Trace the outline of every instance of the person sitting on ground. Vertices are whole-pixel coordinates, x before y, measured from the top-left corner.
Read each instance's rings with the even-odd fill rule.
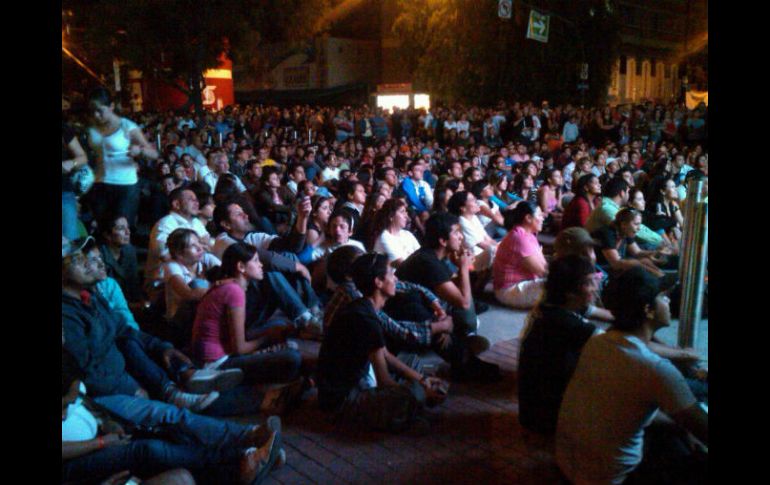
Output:
[[[210,285],[206,274],[213,268],[220,265],[221,261],[213,255],[204,251],[200,244],[197,234],[191,229],[180,228],[173,231],[169,236],[167,244],[171,257],[170,261],[164,264],[163,272],[164,276],[166,319],[170,326],[170,332],[166,336],[178,346],[183,347],[188,343],[197,303],[206,293]]]
[[[493,285],[497,300],[508,306],[525,309],[532,308],[540,297],[547,272],[547,264],[541,247],[537,239],[537,234],[542,230],[543,214],[540,208],[529,202],[522,201],[514,209],[506,212],[506,227],[510,230],[500,244],[493,266]]]
[[[263,270],[256,248],[251,245],[239,242],[228,247],[225,252],[217,280],[199,303],[192,331],[191,345],[193,358],[205,365],[215,363],[218,370],[242,369],[247,383],[289,382],[298,380],[302,358],[299,352],[287,345],[286,338],[289,327],[278,325],[270,326],[260,334],[248,338],[246,332],[246,290],[250,282],[263,279]],[[273,413],[282,414],[283,408],[295,397],[303,385],[300,381],[290,386],[269,391],[264,402],[271,402]]]
[[[403,179],[400,186],[401,191],[406,195],[409,206],[417,215],[418,230],[422,231],[422,226],[428,218],[430,214],[430,210],[433,204],[433,191],[429,184],[424,180],[425,165],[419,160],[408,162],[407,169],[408,176]]]
[[[660,294],[658,280],[639,267],[624,272],[608,291],[607,302],[616,319],[608,332],[591,337],[583,348],[579,361],[564,394],[559,414],[556,435],[556,460],[562,472],[574,483],[707,483],[707,462],[691,449],[692,438],[684,430],[688,431],[708,447],[708,414],[699,404],[681,373],[667,360],[651,352],[647,345],[656,331],[670,325],[669,299],[665,293]]]
[[[275,228],[278,234],[282,234],[287,230],[293,214],[292,207],[294,196],[288,188],[281,184],[280,175],[280,170],[276,167],[271,166],[264,167],[259,188],[254,194],[256,208],[260,214],[266,216]]]
[[[597,280],[592,262],[580,256],[570,255],[554,260],[549,266],[548,277],[545,283],[544,298],[535,308],[530,316],[521,344],[518,375],[519,421],[524,427],[540,433],[551,434],[555,432],[559,409],[564,391],[577,363],[583,345],[597,330],[596,326],[588,322],[583,313],[587,307],[593,303],[597,289]]]
[[[174,189],[170,195],[171,205],[171,212],[156,222],[151,231],[145,273],[145,282],[154,282],[163,279],[162,265],[171,259],[166,242],[169,236],[175,229],[182,228],[194,230],[202,247],[206,252],[210,249],[212,241],[204,225],[197,217],[199,210],[199,203],[197,197],[193,191],[184,188]]]
[[[513,193],[508,191],[509,183],[508,178],[504,172],[500,171],[491,171],[489,178],[489,182],[493,189],[493,194],[489,199],[502,210],[506,210],[512,207],[516,201],[521,199]]]
[[[385,254],[393,267],[397,267],[414,252],[420,249],[420,244],[412,233],[406,229],[409,219],[406,202],[398,198],[394,198],[386,201],[376,214],[372,226],[373,250],[378,253]]]
[[[594,208],[585,224],[585,228],[591,233],[605,226],[609,226],[614,220],[619,210],[627,204],[630,195],[629,186],[622,178],[614,177],[603,187],[601,202]],[[673,253],[677,252],[667,244],[664,244],[664,239],[658,234],[645,225],[640,225],[637,236],[638,240],[648,247],[645,249],[657,249],[663,246],[670,249]]]
[[[306,245],[315,248],[323,243],[325,230],[327,226],[332,210],[332,199],[321,196],[315,196],[312,200],[312,209],[307,227]]]
[[[449,212],[459,217],[459,222],[461,226],[465,245],[474,254],[474,260],[472,264],[474,272],[480,274],[491,268],[499,244],[488,235],[478,216],[480,209],[475,197],[471,192],[461,191],[454,194],[448,204]]]
[[[367,200],[367,192],[364,184],[360,182],[357,178],[344,181],[339,185],[339,199],[336,205],[335,212],[345,212],[351,216],[351,224],[350,228],[355,234],[358,230]]]
[[[149,391],[153,396],[182,407],[200,411],[209,408],[220,396],[215,387],[230,388],[234,380],[230,376],[220,378],[223,373],[197,371],[187,356],[177,350],[170,344],[130,326],[116,316],[102,295],[93,289],[102,276],[103,267],[98,259],[87,257],[83,251],[90,241],[86,240],[62,241],[62,319],[64,346],[74,356],[84,373],[84,381],[94,395],[101,396],[120,394],[147,397]],[[168,376],[167,372],[171,373],[178,382],[190,385],[206,393],[194,394],[183,392]],[[162,360],[165,370],[157,365],[153,359]],[[91,256],[99,255],[94,251]]]
[[[356,300],[337,314],[322,342],[318,364],[318,402],[322,410],[333,413],[341,420],[354,422],[370,428],[400,432],[410,426],[425,404],[435,404],[443,401],[446,395],[446,383],[437,378],[424,376],[420,371],[421,363],[415,355],[394,356],[387,349],[377,313],[389,298],[395,295],[397,279],[385,256],[372,253],[361,256],[354,262],[351,270],[354,283],[364,296]],[[390,368],[402,377],[400,382],[392,377]]]
[[[188,469],[200,479],[215,479],[220,482],[251,484],[263,481],[272,469],[286,464],[286,454],[282,447],[280,418],[271,415],[263,425],[252,426],[197,415],[175,406],[139,397],[120,395],[92,398],[87,395],[88,389],[84,383],[85,377],[76,359],[63,347],[62,352],[62,480],[95,483],[125,471],[125,478],[133,474],[145,479],[141,482],[150,485],[196,483]],[[151,429],[162,430],[165,436],[153,435]],[[191,439],[195,441],[195,447],[186,443]]]
[[[98,222],[98,230],[100,237],[99,247],[109,277],[113,278],[120,286],[129,304],[137,304],[144,300],[141,284],[135,247],[130,243],[131,233],[126,217],[119,215],[109,215]]]
[[[431,216],[426,223],[426,233],[423,247],[412,254],[398,267],[397,274],[399,279],[416,283],[429,289],[450,306],[446,312],[451,316],[455,328],[467,334],[474,334],[478,327],[478,319],[473,295],[471,291],[470,269],[473,259],[472,253],[463,247],[463,237],[458,217],[448,213],[439,213]],[[450,268],[447,261],[457,268],[457,274]]]
[[[600,197],[602,188],[598,178],[595,174],[589,173],[578,177],[575,187],[575,194],[565,209],[561,227],[564,229],[571,227],[584,227],[589,217],[591,212],[595,207]]]
[[[601,227],[590,235],[600,243],[598,257],[599,265],[608,271],[619,273],[633,267],[639,266],[658,277],[663,277],[664,273],[657,266],[665,261],[661,258],[667,254],[660,251],[645,251],[639,248],[635,239],[641,225],[642,216],[637,210],[629,208],[623,208],[616,214],[614,222],[609,226]]]
[[[471,187],[471,192],[476,198],[479,208],[479,213],[476,215],[489,236],[497,241],[505,237],[504,220],[501,210],[491,198],[493,194],[493,190],[491,185],[485,179],[475,181]]]
[[[546,226],[550,228],[550,232],[557,233],[560,228],[563,214],[562,200],[564,180],[561,173],[558,169],[550,169],[544,173],[544,182],[537,191],[538,204],[542,212]]]
[[[214,252],[222,255],[227,247],[237,242],[244,242],[255,246],[266,274],[263,282],[250,284],[247,293],[247,324],[248,332],[257,331],[280,308],[297,328],[309,331],[308,336],[315,335],[320,328],[320,321],[318,317],[320,303],[310,284],[311,275],[308,269],[298,259],[297,252],[302,250],[305,238],[307,216],[310,208],[310,200],[301,200],[298,205],[298,218],[290,234],[283,237],[252,231],[248,218],[240,205],[234,201],[228,201],[219,205],[214,214],[214,220],[222,232],[217,236]],[[272,249],[285,251],[278,253]]]
[[[683,216],[679,206],[679,195],[676,186],[672,177],[668,176],[660,176],[652,180],[649,186],[648,192],[649,196],[645,204],[649,207],[648,226],[655,231],[663,231],[675,240],[681,239],[681,233],[684,223]]]

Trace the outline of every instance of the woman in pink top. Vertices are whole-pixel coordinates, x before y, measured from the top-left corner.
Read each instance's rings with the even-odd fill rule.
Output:
[[[244,380],[249,383],[282,382],[292,381],[298,378],[302,360],[299,351],[284,344],[286,327],[269,327],[254,340],[246,340],[246,289],[249,283],[263,279],[263,272],[256,248],[251,245],[239,242],[228,247],[223,254],[220,278],[199,303],[193,328],[192,351],[194,358],[207,366],[220,369],[239,368],[244,371]],[[276,351],[259,350],[271,344],[283,344]]]
[[[536,235],[542,229],[543,215],[541,209],[532,203],[524,201],[506,213],[506,225],[510,230],[499,245],[493,266],[493,282],[496,298],[505,305],[517,308],[532,308],[538,300],[543,288],[547,271],[547,264]]]

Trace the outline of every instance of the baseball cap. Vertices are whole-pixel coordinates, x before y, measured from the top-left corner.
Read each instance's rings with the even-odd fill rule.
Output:
[[[63,259],[76,253],[85,250],[86,246],[90,246],[96,242],[92,236],[86,236],[88,237],[76,239],[71,241],[66,238],[67,237],[62,237],[62,259]]]
[[[554,250],[561,256],[572,254],[580,254],[586,246],[598,246],[599,242],[592,238],[586,229],[579,227],[570,227],[560,232],[557,236],[554,242]]]

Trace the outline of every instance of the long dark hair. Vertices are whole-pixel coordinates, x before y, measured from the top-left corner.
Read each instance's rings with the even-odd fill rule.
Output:
[[[368,236],[369,247],[373,247],[380,235],[389,228],[393,218],[399,209],[408,205],[401,199],[397,198],[392,198],[387,200],[386,200],[381,209],[375,212],[373,218],[370,232]]]
[[[225,250],[222,259],[222,263],[216,279],[232,278],[237,276],[237,263],[245,263],[251,260],[257,252],[256,246],[241,242],[237,242],[232,244]]]

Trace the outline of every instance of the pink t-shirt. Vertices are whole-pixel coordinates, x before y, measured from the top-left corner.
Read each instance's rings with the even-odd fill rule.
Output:
[[[194,358],[205,363],[217,360],[231,353],[227,308],[245,308],[245,291],[236,283],[227,283],[213,288],[203,297],[198,306],[192,332],[192,351]]]
[[[522,262],[523,258],[535,255],[544,260],[542,249],[535,235],[520,226],[516,226],[507,234],[498,247],[493,266],[493,284],[495,290],[506,289],[522,281],[534,279],[538,276],[524,269]]]

